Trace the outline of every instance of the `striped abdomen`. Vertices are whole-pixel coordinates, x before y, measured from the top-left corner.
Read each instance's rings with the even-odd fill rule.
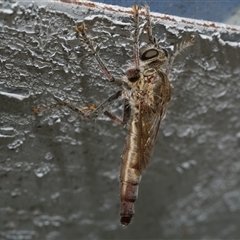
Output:
[[[156,132],[152,136],[153,131],[149,129],[150,123],[143,118],[138,116],[139,117],[134,117],[131,120],[125,146],[123,151],[122,158],[122,162],[120,174],[120,187],[121,209],[120,207],[121,223],[124,225],[128,225],[131,221],[134,214],[134,204],[137,198],[138,194],[138,186],[140,182],[143,171],[148,163],[154,146]]]
[[[122,161],[120,175],[120,187],[121,209],[120,207],[121,223],[124,225],[128,225],[131,221],[134,214],[134,202],[136,201],[138,194],[138,186],[140,182],[141,178],[141,172],[138,165],[139,154],[139,150],[137,149],[137,145],[139,133],[137,133],[137,121],[132,121],[126,141],[126,145],[125,145],[122,157]]]

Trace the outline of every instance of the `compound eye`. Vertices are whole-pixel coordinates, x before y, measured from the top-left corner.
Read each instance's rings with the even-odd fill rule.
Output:
[[[156,57],[160,54],[159,53],[156,49],[152,48],[153,49],[148,49],[147,51],[143,52],[143,53],[140,58],[141,58],[142,61],[148,60]]]

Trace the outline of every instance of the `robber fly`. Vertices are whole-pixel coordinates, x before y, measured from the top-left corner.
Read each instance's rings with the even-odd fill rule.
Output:
[[[120,174],[120,193],[121,205],[120,210],[121,222],[124,226],[129,224],[134,214],[134,204],[137,198],[138,192],[138,186],[140,182],[142,174],[150,160],[151,157],[161,121],[166,113],[167,105],[171,97],[171,89],[168,74],[172,66],[173,60],[177,54],[185,48],[193,44],[194,40],[193,38],[186,42],[176,45],[172,55],[170,57],[167,51],[160,47],[156,39],[152,34],[152,30],[149,7],[144,6],[146,21],[144,29],[149,42],[140,48],[139,36],[145,32],[140,32],[139,21],[140,8],[136,5],[132,7],[133,15],[133,44],[134,64],[127,69],[125,75],[122,79],[122,90],[118,91],[97,107],[94,107],[87,112],[79,108],[74,106],[69,102],[57,99],[58,104],[66,106],[70,108],[86,118],[92,119],[96,119],[100,114],[104,114],[117,123],[124,125],[128,123],[128,132],[125,146],[123,150]],[[87,35],[85,25],[81,24],[76,27],[77,35],[80,41],[90,49],[96,60],[104,73],[111,83],[117,81],[108,70],[95,48],[93,42]],[[124,112],[122,120],[111,114],[108,110],[111,105],[119,98],[124,99]]]

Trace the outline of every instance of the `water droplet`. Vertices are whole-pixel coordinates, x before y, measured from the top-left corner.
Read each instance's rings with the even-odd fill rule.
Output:
[[[13,137],[17,135],[17,131],[12,127],[4,127],[0,128],[0,137],[5,137],[3,138],[9,137]]]
[[[61,195],[59,194],[61,193],[57,192],[51,195],[52,200],[53,199],[55,199],[59,197]]]
[[[196,165],[198,163],[194,160],[191,160],[187,161],[183,163],[179,166],[176,167],[176,171],[182,174],[184,171],[189,169]]]
[[[215,108],[216,111],[219,112],[223,110],[228,107],[228,102],[225,102],[218,104]]]
[[[220,89],[214,93],[213,94],[214,99],[215,98],[219,98],[223,96],[227,93],[227,90],[225,89]]]
[[[240,138],[240,132],[238,132],[237,134],[236,132],[236,136],[239,140]]]
[[[4,95],[10,97],[18,99],[18,100],[22,100],[29,97],[30,95],[28,90],[17,88],[1,87],[0,88],[0,95]]]
[[[45,159],[49,161],[50,160],[54,157],[53,156],[51,152],[47,152],[45,155]]]
[[[18,169],[19,168],[22,166],[22,162],[16,162],[15,165]]]
[[[35,222],[33,223],[39,227],[47,226],[51,225],[57,227],[59,227],[61,224],[61,222],[65,222],[65,218],[64,218],[60,216],[55,216],[41,215],[43,216],[36,217],[33,222]]]
[[[10,230],[6,231],[1,231],[1,236],[5,239],[15,239],[19,240],[26,239],[28,240],[37,239],[38,234],[34,231],[22,230]]]
[[[196,165],[198,163],[194,160],[190,160],[190,161],[185,162],[181,164],[181,167],[185,169],[190,169],[191,167]]]
[[[43,165],[36,169],[34,169],[34,172],[38,178],[39,176],[40,178],[44,176],[50,171],[50,167],[48,165],[44,164]]]
[[[207,135],[205,134],[200,135],[197,139],[197,143],[199,144],[202,144],[206,142],[207,140]]]
[[[112,180],[114,180],[118,178],[118,174],[116,170],[111,170],[113,171],[106,171],[103,173],[103,177],[104,176]]]
[[[170,136],[175,132],[175,128],[171,126],[167,126],[163,129],[162,130],[162,131],[165,137],[169,137]]]
[[[185,137],[190,135],[193,131],[192,127],[188,125],[184,125],[186,126],[180,126],[178,129],[177,133],[179,137]]]
[[[240,209],[240,191],[238,190],[234,190],[236,191],[231,191],[227,193],[225,193],[223,197],[224,201],[229,208],[231,212],[234,212]]]
[[[59,239],[61,234],[59,234],[61,233],[57,231],[53,231],[49,233],[46,235],[46,240],[48,240]]]
[[[23,144],[23,140],[19,139],[15,140],[13,143],[9,144],[8,143],[8,148],[11,149],[15,149],[19,147],[19,146]]]
[[[69,72],[68,65],[67,67],[65,64],[63,68],[65,73],[68,73]]]
[[[72,115],[68,118],[68,122],[72,122],[76,120],[77,118],[77,116],[73,115]]]
[[[11,194],[12,197],[16,197],[20,195],[21,195],[21,193],[19,189],[14,189],[11,193]]]

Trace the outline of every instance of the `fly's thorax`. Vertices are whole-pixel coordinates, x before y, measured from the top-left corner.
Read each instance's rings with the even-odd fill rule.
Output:
[[[162,94],[166,100],[165,94],[170,94],[170,84],[166,73],[165,73],[159,69],[152,67],[148,65],[144,65],[139,68],[138,74],[138,79],[135,81],[129,81],[128,77],[124,77],[123,81],[124,81],[125,88],[123,92],[123,96],[129,100],[131,106],[147,105],[154,109],[162,100]],[[134,69],[131,71],[134,72]]]
[[[144,76],[153,74],[151,73],[153,72],[149,72],[150,69],[154,70],[160,70],[164,71],[162,70],[168,67],[169,61],[169,56],[167,50],[164,49],[159,46],[151,44],[149,44],[144,46],[139,49],[139,63],[137,60],[135,63],[135,67],[134,65],[130,67],[126,70],[126,74],[127,82],[132,83],[139,81],[143,76],[142,77],[142,73]],[[140,61],[140,66],[139,64]]]
[[[124,89],[122,94],[124,98],[128,99],[130,104],[134,111],[137,115],[139,106],[148,106],[153,110],[157,109],[158,105],[167,103],[170,99],[171,93],[171,89],[168,77],[167,72],[169,61],[169,57],[167,51],[163,48],[152,45],[146,45],[141,48],[139,52],[140,66],[135,65],[131,66],[126,70],[126,74],[123,80]]]

